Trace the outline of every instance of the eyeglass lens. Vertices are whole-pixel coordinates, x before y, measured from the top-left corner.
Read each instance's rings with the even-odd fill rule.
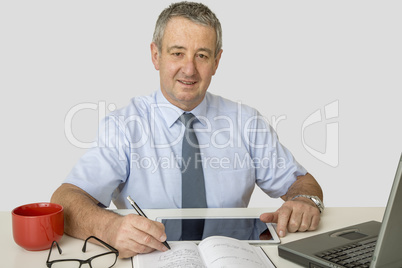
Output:
[[[109,254],[105,255],[99,256],[91,260],[91,264],[92,268],[108,268],[113,266],[116,260],[116,255],[113,253]],[[80,267],[80,263],[79,261],[71,260],[62,260],[64,261],[59,261],[55,262],[52,264],[52,268],[78,268]],[[84,263],[83,267],[90,267],[85,264]]]

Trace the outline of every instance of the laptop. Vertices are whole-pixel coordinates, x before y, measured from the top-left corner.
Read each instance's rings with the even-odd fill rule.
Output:
[[[402,268],[402,159],[401,155],[393,184],[383,218],[382,224],[376,221],[372,221],[359,224],[317,235],[284,244],[278,246],[278,252],[279,256],[303,266],[311,268],[338,267],[371,267]]]

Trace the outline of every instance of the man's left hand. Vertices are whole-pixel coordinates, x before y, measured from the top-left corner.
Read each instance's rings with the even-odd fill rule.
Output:
[[[309,201],[301,200],[295,200],[293,201],[286,201],[277,211],[269,213],[263,213],[259,218],[264,222],[269,223],[277,223],[277,231],[279,236],[283,238],[286,234],[286,231],[293,232],[302,231],[300,232],[316,230],[319,224],[320,220],[320,212],[316,205]]]

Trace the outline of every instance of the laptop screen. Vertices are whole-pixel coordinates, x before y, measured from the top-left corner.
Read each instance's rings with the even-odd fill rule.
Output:
[[[376,247],[373,258],[372,265],[371,267],[402,267],[401,249],[402,243],[402,233],[401,229],[402,223],[402,178],[402,156],[401,156],[388,202],[384,215]]]

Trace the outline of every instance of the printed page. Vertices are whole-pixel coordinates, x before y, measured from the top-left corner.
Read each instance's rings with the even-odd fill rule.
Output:
[[[269,260],[267,256],[263,256],[258,250],[263,250],[258,247],[251,246],[247,242],[227,237],[214,236],[204,239],[198,246],[200,253],[205,263],[208,268],[223,267],[239,268],[242,267],[252,268],[271,267],[275,267],[271,261]]]
[[[165,252],[155,251],[151,253],[145,254],[140,254],[134,257],[134,267],[137,268],[151,267],[156,268],[166,268],[181,267],[202,268],[206,268],[201,258],[196,244],[191,242],[169,242],[171,249]]]

